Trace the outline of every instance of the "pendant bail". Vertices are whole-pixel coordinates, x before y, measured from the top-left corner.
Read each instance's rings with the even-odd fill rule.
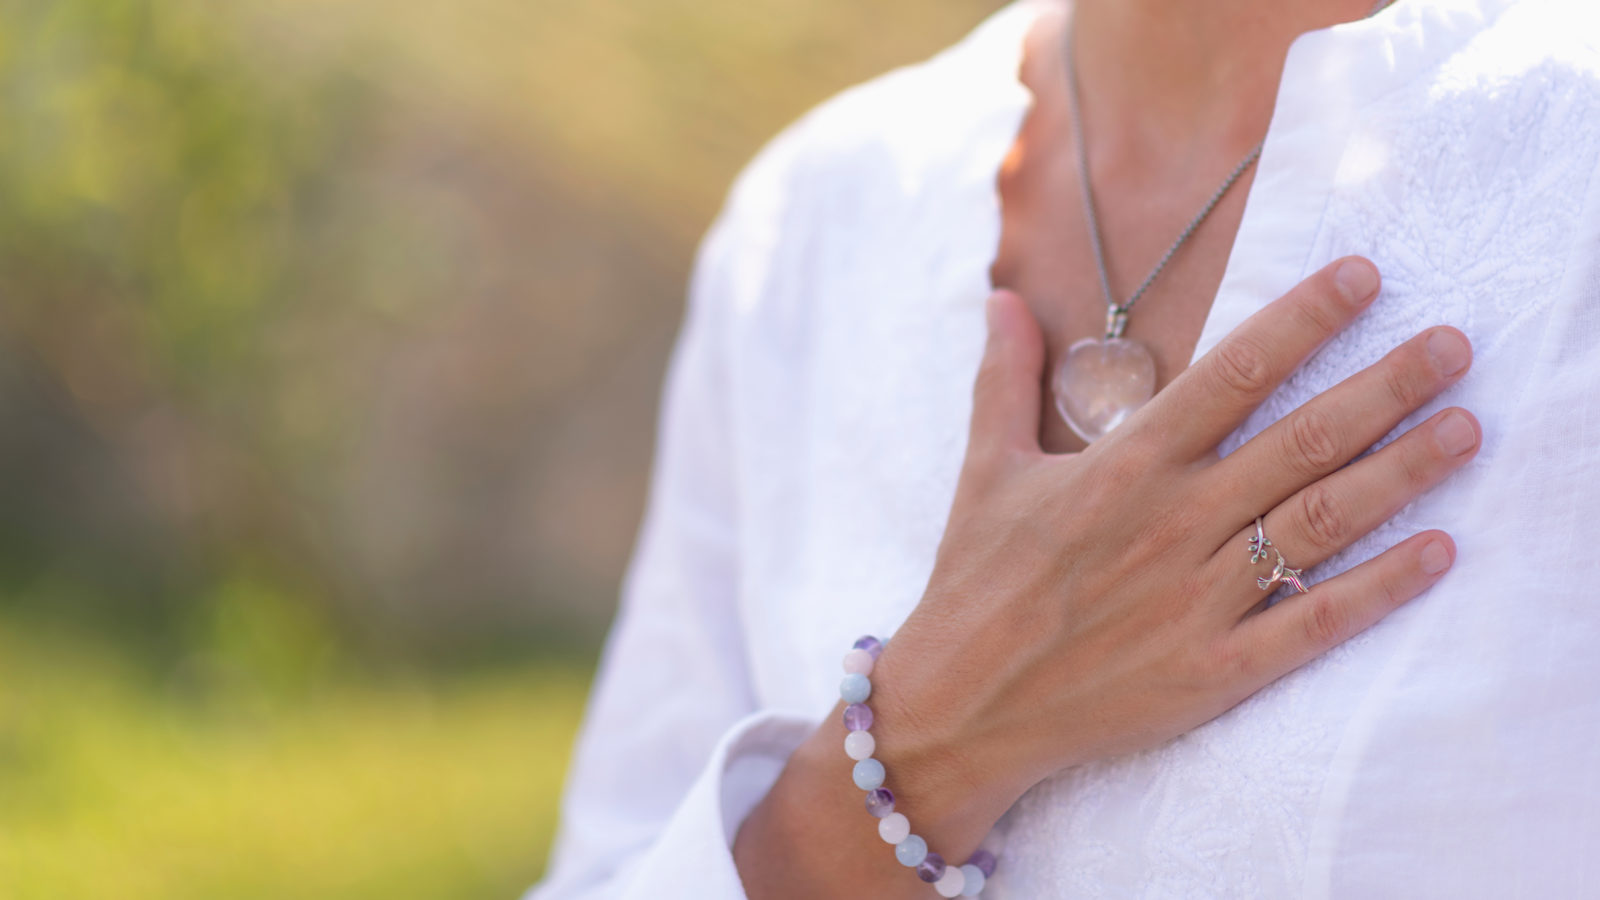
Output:
[[[1106,322],[1106,340],[1122,338],[1126,329],[1129,316],[1129,310],[1126,306],[1118,305],[1108,306]]]

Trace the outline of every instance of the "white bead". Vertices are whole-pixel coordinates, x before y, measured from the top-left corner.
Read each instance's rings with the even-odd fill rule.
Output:
[[[881,838],[888,844],[897,845],[906,839],[910,834],[910,824],[908,818],[900,813],[892,813],[880,820],[878,830]]]
[[[855,731],[848,734],[844,743],[846,753],[851,759],[859,761],[871,757],[875,750],[875,740],[869,732],[863,731]]]
[[[960,896],[965,886],[965,876],[961,868],[954,866],[949,866],[942,877],[933,885],[941,897],[951,898]]]
[[[870,675],[874,665],[874,660],[870,653],[864,649],[853,649],[843,658],[843,668],[846,673],[851,674]]]

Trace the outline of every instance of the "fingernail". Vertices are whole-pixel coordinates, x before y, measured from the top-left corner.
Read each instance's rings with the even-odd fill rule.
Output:
[[[1450,567],[1451,563],[1450,554],[1442,542],[1434,541],[1426,546],[1421,553],[1420,560],[1421,567],[1424,573],[1430,576],[1438,575]]]
[[[1427,340],[1427,350],[1437,370],[1442,375],[1448,377],[1457,374],[1466,367],[1470,359],[1470,349],[1467,341],[1454,331],[1446,330],[1438,330],[1431,334]]]
[[[1436,427],[1435,434],[1441,448],[1450,456],[1459,456],[1471,450],[1477,442],[1477,434],[1465,415],[1458,412],[1447,415]]]
[[[1368,261],[1357,259],[1352,259],[1345,262],[1335,271],[1335,283],[1346,301],[1353,304],[1361,304],[1375,296],[1379,286],[1379,275],[1375,267]]]

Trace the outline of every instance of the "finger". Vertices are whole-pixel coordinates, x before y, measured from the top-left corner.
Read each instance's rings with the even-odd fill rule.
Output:
[[[987,302],[988,339],[975,383],[969,453],[989,458],[1017,451],[1041,452],[1039,441],[1042,369],[1044,365],[1045,349],[1041,330],[1023,299],[1013,292],[1002,290],[991,295]]]
[[[1295,595],[1241,622],[1231,640],[1236,641],[1233,657],[1240,659],[1259,685],[1281,677],[1375,624],[1395,609],[1432,586],[1455,562],[1455,545],[1445,532],[1432,531],[1418,534],[1357,567],[1312,587],[1309,593]]]
[[[1245,321],[1195,364],[1189,367],[1117,432],[1128,431],[1128,439],[1144,431],[1156,431],[1169,452],[1186,461],[1206,456],[1326,340],[1340,331],[1377,296],[1380,280],[1376,267],[1364,259],[1349,256],[1322,269]]]
[[[1389,432],[1407,416],[1463,377],[1471,363],[1471,348],[1466,336],[1454,328],[1442,327],[1427,330],[1391,351],[1382,360],[1350,377],[1284,417],[1218,463],[1212,475],[1228,487],[1222,494],[1229,514],[1241,519],[1253,517],[1281,502],[1297,490],[1346,464]]]
[[[1262,529],[1273,545],[1267,556],[1275,562],[1274,549],[1293,567],[1305,569],[1320,564],[1393,517],[1402,508],[1472,459],[1481,445],[1481,429],[1473,415],[1456,407],[1433,416],[1378,452],[1304,488],[1265,515]],[[1255,586],[1254,577],[1267,575],[1271,567],[1267,561],[1250,565],[1249,543],[1256,536],[1253,523],[1236,534],[1217,554],[1218,578],[1237,579],[1242,592],[1254,602],[1264,596]]]

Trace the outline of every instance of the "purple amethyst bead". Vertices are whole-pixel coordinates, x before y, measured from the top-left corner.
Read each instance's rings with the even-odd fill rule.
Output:
[[[853,645],[853,649],[862,649],[867,651],[871,657],[875,660],[879,657],[883,647],[883,643],[876,638],[871,636],[863,636],[856,641]]]
[[[979,849],[972,854],[967,863],[976,867],[983,872],[986,879],[992,877],[997,865],[997,859],[992,853],[984,849]]]
[[[888,788],[879,788],[867,793],[865,801],[867,810],[873,817],[881,819],[894,812],[894,796]]]
[[[848,731],[869,731],[872,725],[874,717],[872,711],[866,704],[854,703],[846,706],[843,715],[844,723]]]
[[[945,873],[947,866],[941,855],[930,850],[922,863],[917,866],[916,871],[919,879],[927,883],[937,882]]]

